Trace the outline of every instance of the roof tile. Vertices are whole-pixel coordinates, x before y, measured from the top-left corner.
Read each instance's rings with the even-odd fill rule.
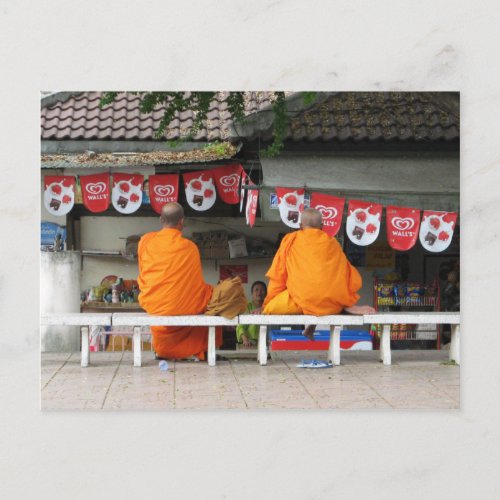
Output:
[[[421,93],[411,92],[343,92],[332,95],[322,102],[297,115],[290,120],[286,138],[293,141],[370,140],[408,140],[439,139],[451,140],[459,138],[459,122],[453,115],[439,108]],[[163,116],[164,106],[158,106],[149,114],[139,112],[140,96],[129,93],[120,93],[114,102],[102,108],[98,107],[102,92],[87,92],[42,108],[41,115],[41,139],[83,139],[147,140],[156,139],[155,133]],[[232,120],[227,103],[228,92],[219,92],[209,107],[208,119],[195,136],[196,140],[206,140],[229,139]],[[170,140],[182,138],[189,134],[195,117],[191,109],[178,114],[166,130],[164,137]],[[272,104],[275,95],[270,92],[246,92],[244,100],[246,114],[257,112]],[[272,131],[267,131],[262,138],[270,138]]]

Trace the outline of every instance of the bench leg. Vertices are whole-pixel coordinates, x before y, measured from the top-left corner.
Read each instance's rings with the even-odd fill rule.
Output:
[[[211,366],[215,366],[216,364],[216,354],[215,343],[216,339],[215,330],[215,326],[209,326],[208,335],[208,350],[207,354],[208,360],[208,365]]]
[[[81,329],[81,367],[87,367],[89,363],[90,350],[89,345],[89,326],[82,326]]]
[[[451,342],[450,346],[449,357],[450,361],[454,361],[458,364],[460,364],[460,325],[451,325]]]
[[[336,326],[330,325],[330,338],[328,356],[328,362],[336,366],[340,365],[340,338],[341,326]]]
[[[383,325],[382,334],[380,341],[380,359],[384,365],[391,365],[391,356],[390,341],[391,325]]]
[[[134,366],[139,368],[142,364],[141,355],[141,327],[134,327],[133,330],[133,350]]]
[[[267,365],[267,326],[261,325],[259,329],[258,350],[258,362],[262,365]]]

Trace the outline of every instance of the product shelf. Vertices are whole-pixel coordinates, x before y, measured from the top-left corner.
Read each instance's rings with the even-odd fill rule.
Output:
[[[376,311],[440,311],[440,291],[438,279],[429,284],[417,282],[398,282],[376,279],[374,283],[374,303]],[[440,327],[436,325],[427,325],[397,324],[391,326],[391,341],[400,341],[401,348],[424,347],[430,343],[435,344],[440,348]],[[381,325],[372,325],[372,331],[375,338],[380,338],[381,330]]]

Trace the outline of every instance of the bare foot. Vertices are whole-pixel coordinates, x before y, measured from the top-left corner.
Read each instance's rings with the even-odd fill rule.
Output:
[[[314,332],[316,328],[316,325],[307,325],[303,331],[302,334],[303,335],[309,339],[309,340],[314,341]]]
[[[366,305],[352,305],[354,306],[346,307],[345,306],[344,311],[353,314],[361,315],[366,314],[372,314],[376,313],[375,309],[373,307]]]
[[[242,342],[244,347],[247,348],[249,348],[253,345],[252,344],[250,340],[247,336],[243,335],[242,336]]]

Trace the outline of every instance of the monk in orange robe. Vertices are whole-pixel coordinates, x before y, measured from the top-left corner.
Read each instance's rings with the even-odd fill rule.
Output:
[[[160,220],[164,226],[160,231],[148,233],[141,238],[138,248],[139,273],[138,282],[140,290],[139,303],[150,315],[192,315],[204,313],[211,298],[213,287],[204,281],[199,251],[195,244],[181,235],[184,222],[184,211],[179,203],[168,203],[163,206]],[[204,360],[208,345],[208,327],[184,327],[156,326],[151,328],[155,353],[158,358],[181,359],[193,357]],[[216,330],[216,346],[222,345],[222,330],[219,326]]]
[[[324,315],[337,314],[343,311],[353,314],[366,314],[376,312],[371,306],[355,306],[360,297],[357,292],[362,287],[362,280],[358,271],[350,264],[339,243],[322,230],[322,215],[317,209],[306,209],[301,215],[301,229],[285,236],[266,275],[270,279],[267,296],[263,305],[263,314],[302,314],[319,316]],[[302,334],[313,340],[315,325],[308,325]]]

